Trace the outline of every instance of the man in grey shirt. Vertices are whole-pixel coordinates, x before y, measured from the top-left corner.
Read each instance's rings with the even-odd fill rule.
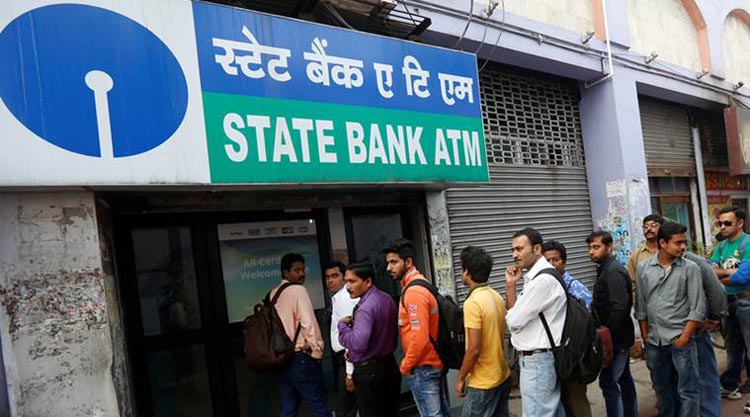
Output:
[[[682,258],[687,248],[686,226],[668,221],[660,227],[657,238],[659,249],[657,254],[640,264],[637,269],[636,314],[646,346],[646,360],[651,373],[662,416],[700,416],[700,378],[696,344],[692,336],[705,317],[705,299],[700,268],[693,262]],[[679,381],[676,387],[673,381]]]
[[[707,260],[691,252],[686,252],[684,258],[697,264],[701,271],[703,289],[706,299],[706,317],[694,335],[698,356],[701,398],[700,407],[702,417],[721,417],[721,403],[719,374],[711,337],[711,331],[718,327],[720,320],[728,314],[726,291],[724,286]]]

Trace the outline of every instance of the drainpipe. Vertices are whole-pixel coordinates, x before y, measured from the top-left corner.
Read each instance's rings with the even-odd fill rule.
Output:
[[[708,250],[711,243],[712,243],[711,228],[709,221],[707,198],[705,179],[702,157],[701,142],[700,135],[698,127],[694,126],[691,129],[693,142],[697,177],[699,202],[702,214],[699,223],[703,230],[703,238],[704,250]]]
[[[590,81],[586,82],[584,86],[586,89],[591,88],[613,77],[614,73],[613,61],[611,48],[610,37],[608,29],[608,20],[607,7],[606,0],[602,0],[602,6],[603,12],[604,24],[606,43],[607,54],[608,68],[608,73],[603,77],[599,79],[594,81]]]

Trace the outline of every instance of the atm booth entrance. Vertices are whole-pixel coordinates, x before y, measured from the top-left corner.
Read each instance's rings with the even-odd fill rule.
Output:
[[[402,237],[412,239],[419,245],[425,240],[422,196],[392,205],[382,206],[215,212],[145,211],[127,209],[114,215],[116,258],[133,392],[138,416],[168,417],[257,417],[278,415],[279,397],[274,376],[253,373],[246,365],[243,354],[242,321],[281,278],[279,260],[284,253],[295,252],[305,256],[307,273],[305,285],[311,297],[326,346],[323,364],[326,385],[333,400],[335,386],[330,347],[330,299],[324,284],[322,267],[329,260],[353,261],[366,258],[372,261],[377,271],[376,285],[398,299],[400,286],[387,275],[381,250],[390,240]],[[412,411],[413,403],[407,386],[402,383],[402,409],[407,416]],[[425,248],[420,249],[420,266],[425,264]],[[309,415],[303,403],[300,416]]]

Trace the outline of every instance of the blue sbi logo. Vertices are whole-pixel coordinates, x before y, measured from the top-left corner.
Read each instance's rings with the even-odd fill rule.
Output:
[[[171,137],[185,117],[188,100],[187,83],[179,63],[167,46],[150,31],[138,23],[117,13],[93,6],[61,4],[37,8],[20,16],[0,31],[0,98],[15,118],[40,138],[74,153],[103,158],[118,158],[137,155],[157,147]]]

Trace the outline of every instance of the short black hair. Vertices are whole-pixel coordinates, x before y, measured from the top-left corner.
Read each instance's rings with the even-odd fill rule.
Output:
[[[567,254],[565,246],[561,243],[555,240],[550,240],[543,244],[542,252],[554,250],[559,252],[560,257],[563,262],[567,262]]]
[[[336,268],[338,268],[341,274],[343,275],[346,271],[346,267],[342,262],[338,261],[331,261],[324,265],[325,266],[323,270],[325,271],[329,269]]]
[[[746,212],[737,206],[728,206],[730,207],[725,207],[720,210],[720,214],[733,213],[735,213],[734,214],[738,220],[742,220],[745,221],[746,219]]]
[[[473,246],[468,246],[461,251],[460,258],[463,271],[464,270],[468,270],[471,275],[472,281],[479,283],[487,282],[488,279],[493,266],[493,259],[484,249]]]
[[[671,241],[672,236],[678,234],[687,232],[687,227],[681,224],[673,222],[665,222],[659,229],[657,236],[657,241],[665,240],[667,242]]]
[[[416,251],[413,242],[407,239],[401,238],[396,240],[392,241],[382,250],[383,254],[395,253],[398,254],[401,259],[405,261],[409,258],[412,258],[413,262],[416,263]]]
[[[371,262],[365,261],[358,261],[353,263],[346,267],[346,271],[351,271],[363,280],[370,279],[374,281],[375,275],[374,269]]]
[[[656,222],[661,225],[665,222],[664,218],[658,214],[652,214],[645,216],[643,219],[642,224],[644,224],[651,221]]]
[[[512,237],[514,239],[522,236],[526,236],[530,242],[532,247],[536,245],[543,245],[543,238],[541,234],[535,229],[530,227],[527,227],[515,233]]]
[[[603,230],[598,230],[592,232],[586,239],[586,244],[591,244],[595,239],[600,238],[602,243],[608,246],[613,244],[613,239],[612,234],[608,232]]]
[[[287,253],[282,256],[280,263],[280,267],[282,272],[291,270],[293,263],[300,262],[305,263],[305,259],[301,254],[295,253]]]

